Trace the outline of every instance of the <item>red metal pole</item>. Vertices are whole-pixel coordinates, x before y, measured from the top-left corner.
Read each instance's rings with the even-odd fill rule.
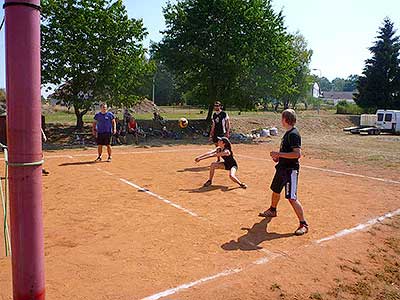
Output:
[[[5,12],[6,72],[7,114],[7,136],[9,152],[9,179],[10,211],[12,255],[13,293],[14,300],[45,300],[44,254],[42,208],[42,179],[40,162],[42,158],[41,131],[41,86],[40,43],[40,0],[5,0],[4,8]]]

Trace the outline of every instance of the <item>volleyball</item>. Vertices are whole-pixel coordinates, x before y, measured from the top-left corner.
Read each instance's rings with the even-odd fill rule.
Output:
[[[188,125],[188,120],[185,118],[180,118],[179,121],[179,126],[182,128],[186,128]]]

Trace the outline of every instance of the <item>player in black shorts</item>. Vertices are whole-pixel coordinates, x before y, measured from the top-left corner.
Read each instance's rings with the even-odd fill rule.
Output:
[[[296,122],[296,116],[295,111],[291,109],[287,109],[282,114],[282,124],[286,131],[282,139],[280,150],[279,152],[271,152],[270,155],[276,164],[276,172],[271,185],[272,194],[271,205],[269,209],[264,212],[259,214],[262,217],[272,218],[277,216],[277,206],[280,199],[280,193],[285,186],[285,198],[288,199],[294,210],[299,220],[300,224],[295,233],[297,235],[302,235],[308,232],[308,225],[304,217],[304,212],[301,204],[297,198],[297,193],[299,169],[299,159],[301,156],[301,137],[296,127],[294,127]]]
[[[210,141],[211,141],[217,146],[219,136],[220,137],[225,137],[229,138],[230,127],[230,123],[228,114],[224,111],[223,112],[221,104],[218,100],[214,105],[214,109],[215,111],[212,117],[212,125],[210,133]]]
[[[231,144],[227,137],[219,137],[217,143],[218,147],[211,151],[199,156],[195,158],[195,161],[198,162],[204,159],[215,157],[221,158],[225,161],[221,162],[220,161],[211,163],[210,168],[209,180],[203,185],[205,187],[210,186],[214,177],[215,169],[224,169],[229,171],[229,176],[231,180],[238,184],[241,188],[246,189],[247,185],[243,183],[236,177],[236,173],[238,168],[238,165],[235,159],[234,160]]]

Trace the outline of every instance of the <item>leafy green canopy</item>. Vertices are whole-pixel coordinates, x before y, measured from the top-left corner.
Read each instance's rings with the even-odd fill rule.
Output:
[[[112,105],[129,105],[137,101],[142,86],[151,74],[154,66],[145,59],[145,50],[142,45],[142,41],[147,34],[141,20],[129,19],[127,12],[121,1],[101,0],[42,0],[42,25],[42,82],[46,84],[61,85],[54,96],[68,104],[73,106],[79,120],[95,102],[105,101]]]
[[[293,88],[292,81],[296,74],[296,65],[293,58],[292,37],[286,33],[282,14],[273,12],[270,0],[183,0],[175,4],[169,3],[164,10],[164,15],[166,22],[166,28],[163,39],[159,44],[153,45],[153,51],[155,55],[173,74],[183,92],[199,103],[210,104],[216,100],[221,100],[226,104],[233,104],[243,107],[251,105],[255,99],[266,96],[278,98],[288,94]]]

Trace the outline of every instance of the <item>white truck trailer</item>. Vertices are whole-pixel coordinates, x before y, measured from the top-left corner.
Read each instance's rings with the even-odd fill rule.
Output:
[[[375,115],[369,115],[365,114],[361,115],[360,122],[360,126],[344,128],[344,131],[350,132],[353,134],[362,134],[377,135],[384,132],[387,133],[400,134],[400,110],[386,110],[378,109]]]

